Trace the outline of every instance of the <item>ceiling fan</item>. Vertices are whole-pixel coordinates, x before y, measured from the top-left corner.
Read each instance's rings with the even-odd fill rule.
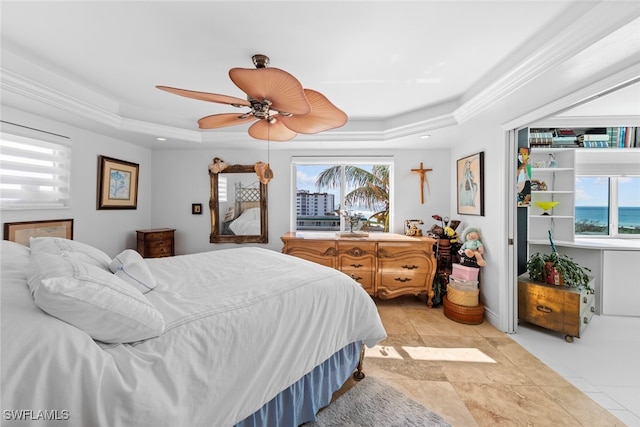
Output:
[[[347,115],[335,106],[322,94],[313,90],[303,88],[300,82],[288,72],[275,68],[268,68],[270,60],[266,55],[257,54],[252,57],[255,69],[235,68],[229,69],[229,78],[247,95],[247,99],[213,93],[193,91],[165,86],[155,86],[159,89],[189,98],[230,105],[236,107],[250,107],[249,111],[242,113],[228,113],[209,115],[198,120],[199,129],[212,129],[232,126],[255,121],[249,128],[248,132],[251,137],[262,140],[285,141],[293,139],[298,133],[313,134],[343,126],[347,120]]]

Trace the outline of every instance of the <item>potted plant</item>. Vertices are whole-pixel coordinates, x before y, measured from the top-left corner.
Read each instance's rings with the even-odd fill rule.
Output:
[[[531,255],[528,260],[526,265],[530,280],[557,285],[562,285],[584,287],[591,292],[593,292],[589,285],[590,279],[588,274],[591,270],[586,267],[582,267],[566,254],[559,254],[556,249],[550,233],[549,237],[551,244],[552,252],[548,254],[538,252]]]

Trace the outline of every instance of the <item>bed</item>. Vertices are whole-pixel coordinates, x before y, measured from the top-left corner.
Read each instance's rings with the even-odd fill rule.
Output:
[[[244,235],[257,235],[261,234],[261,225],[260,206],[261,200],[259,183],[256,181],[255,183],[245,186],[240,182],[236,182],[234,187],[235,201],[234,206],[227,210],[223,224],[223,234]]]
[[[315,419],[316,412],[330,402],[331,396],[361,366],[363,346],[372,346],[387,337],[374,303],[357,282],[340,272],[297,258],[255,246],[144,260],[128,249],[112,259],[96,248],[68,239],[53,237],[30,238],[30,248],[4,239],[1,246],[2,406],[5,425],[46,421],[68,426],[119,426],[142,425],[165,426],[296,426]]]

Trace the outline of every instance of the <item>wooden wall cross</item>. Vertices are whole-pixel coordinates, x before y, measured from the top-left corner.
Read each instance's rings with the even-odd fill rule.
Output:
[[[427,172],[432,171],[432,169],[425,169],[423,166],[423,162],[420,163],[420,168],[418,169],[411,169],[411,172],[419,173],[420,177],[420,184],[421,200],[421,204],[424,204],[424,185],[426,181],[428,191],[430,192],[427,174]]]

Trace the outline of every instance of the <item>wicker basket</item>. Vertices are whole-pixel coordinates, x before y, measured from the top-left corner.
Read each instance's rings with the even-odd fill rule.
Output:
[[[448,297],[443,298],[444,312],[446,317],[459,323],[474,325],[482,323],[484,315],[484,305],[480,303],[480,304],[474,307],[468,307],[459,305],[449,301]]]
[[[471,291],[462,291],[455,288],[451,286],[447,286],[447,297],[452,303],[463,306],[472,307],[477,306],[479,302],[479,290]]]

